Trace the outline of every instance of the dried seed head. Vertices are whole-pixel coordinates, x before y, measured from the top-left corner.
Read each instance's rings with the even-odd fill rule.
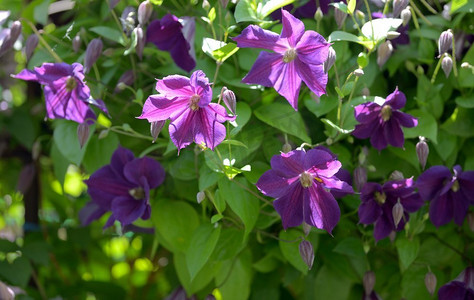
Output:
[[[399,227],[398,226],[403,216],[404,210],[403,206],[400,202],[400,200],[398,200],[396,204],[393,206],[392,211],[392,216],[394,220],[395,227]]]
[[[452,45],[453,39],[453,34],[451,30],[445,30],[447,31],[443,31],[440,36],[438,42],[438,48],[439,54],[440,56],[447,52],[448,52]]]
[[[363,279],[363,284],[364,290],[366,295],[370,295],[372,292],[375,285],[376,280],[375,273],[372,271],[368,271],[364,274]]]
[[[436,289],[437,279],[435,275],[435,274],[430,271],[426,273],[424,281],[425,283],[426,288],[430,294],[432,297]]]
[[[103,44],[100,38],[96,38],[91,41],[87,47],[86,52],[86,54],[84,60],[84,73],[88,73],[93,65],[97,60],[100,56],[102,52]]]
[[[446,77],[449,77],[450,74],[453,66],[453,62],[450,56],[446,54],[442,60],[441,65],[441,66]]]
[[[391,55],[393,51],[393,47],[391,42],[387,40],[388,41],[386,41],[380,45],[377,51],[377,64],[381,67],[384,65]]]
[[[86,121],[83,123],[79,124],[77,128],[77,135],[79,142],[80,148],[83,148],[89,137],[90,128]]]
[[[221,91],[222,99],[224,102],[227,108],[235,115],[236,113],[236,98],[235,93],[231,90],[227,89],[227,87],[223,87]]]
[[[400,15],[401,11],[407,7],[409,1],[407,0],[394,0],[393,3],[393,17],[396,18]]]
[[[410,6],[407,6],[406,8],[402,10],[400,16],[402,20],[403,24],[403,26],[406,26],[409,22],[411,19],[411,13]]]
[[[419,139],[419,141],[416,145],[416,153],[419,161],[422,167],[422,169],[425,169],[426,164],[429,153],[429,147],[427,143],[426,144],[426,140],[424,137],[420,136]]]
[[[206,197],[204,192],[202,191],[201,191],[197,193],[196,198],[199,205],[203,200],[204,202],[205,198]]]
[[[73,51],[77,53],[79,51],[81,44],[81,40],[79,35],[77,35],[73,38],[72,43]]]
[[[300,181],[301,185],[305,188],[311,187],[313,183],[313,178],[311,174],[305,171],[306,172],[301,173],[299,176]]]
[[[328,52],[328,56],[326,60],[323,64],[323,69],[325,73],[329,73],[328,72],[334,64],[336,59],[336,54],[335,50],[331,47],[329,47]]]
[[[336,22],[338,26],[338,29],[341,29],[347,16],[348,15],[344,12],[338,9],[335,9],[335,14],[334,14]]]
[[[155,142],[164,125],[166,121],[164,119],[163,121],[159,121],[151,122],[150,125],[150,133],[153,138],[153,143]]]
[[[299,251],[302,258],[305,263],[308,267],[310,269],[312,268],[314,260],[314,252],[312,244],[308,241],[307,240],[303,240],[299,245]]]
[[[354,169],[354,184],[357,190],[360,191],[367,181],[367,172],[366,168],[362,166],[359,166]]]
[[[27,61],[31,58],[32,55],[38,44],[39,40],[38,36],[36,34],[32,34],[27,38],[25,46],[25,53]]]
[[[153,6],[151,2],[147,0],[141,3],[138,8],[138,18],[139,24],[143,27],[148,21],[153,11]]]
[[[320,22],[323,18],[323,13],[320,7],[318,7],[315,13],[314,18],[317,22]]]

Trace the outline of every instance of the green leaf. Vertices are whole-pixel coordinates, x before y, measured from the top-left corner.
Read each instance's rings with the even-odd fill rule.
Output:
[[[208,18],[211,24],[212,23],[213,23],[216,17],[216,11],[214,7],[212,7],[209,12],[208,14]]]
[[[356,258],[361,258],[366,256],[363,247],[361,240],[359,238],[351,237],[347,237],[340,241],[334,249],[333,251],[344,255]]]
[[[182,180],[191,180],[196,178],[195,163],[195,156],[194,152],[190,151],[183,151],[180,155],[171,165],[169,173],[170,173],[172,177]]]
[[[190,276],[192,282],[197,274],[203,267],[206,264],[215,248],[220,235],[221,227],[214,228],[211,224],[201,224],[193,234],[190,243],[189,247],[186,253],[186,261]]]
[[[345,277],[340,275],[326,265],[324,265],[320,268],[312,286],[308,286],[309,292],[312,292],[314,297],[308,299],[350,299],[351,286],[351,282]]]
[[[354,12],[356,4],[356,0],[348,0],[348,3],[347,8],[350,15],[351,13],[351,16]]]
[[[360,52],[357,58],[357,62],[360,68],[364,68],[368,65],[369,61],[369,56],[364,52]]]
[[[444,161],[445,163],[452,153],[456,150],[457,146],[457,137],[454,135],[450,134],[444,130],[442,130],[442,129],[438,131],[438,135],[439,139],[437,144],[434,144],[436,151],[443,161]]]
[[[121,32],[116,29],[104,26],[98,26],[88,29],[91,31],[103,37],[116,42],[126,47],[126,43]]]
[[[459,68],[459,73],[458,80],[460,87],[470,88],[474,87],[474,73],[471,68]],[[471,64],[473,64],[474,60],[474,45],[473,43],[464,57],[463,56],[462,62],[467,62]]]
[[[330,126],[330,127],[343,134],[347,134],[352,132],[354,130],[352,129],[348,130],[340,128],[339,126],[335,124],[330,120],[325,118],[321,118],[320,120],[324,123]]]
[[[157,232],[161,237],[169,246],[169,250],[173,252],[177,252],[179,251],[184,253],[187,251],[194,232],[199,225],[199,219],[197,213],[191,205],[182,201],[176,201],[162,200],[155,203],[152,213],[153,220]]]
[[[5,239],[0,239],[0,252],[1,252],[5,253],[14,252],[20,249],[16,244]]]
[[[85,153],[83,160],[83,164],[87,171],[91,174],[103,166],[109,164],[111,159],[112,155],[117,148],[119,144],[119,138],[115,133],[111,132],[104,138],[99,140],[98,135],[93,135],[90,140]]]
[[[472,95],[468,95],[470,96],[460,96],[455,99],[456,104],[461,107],[466,108],[474,108],[474,96]]]
[[[404,146],[404,148],[392,147],[388,147],[389,151],[393,153],[407,162],[409,162],[418,172],[420,169],[420,164],[416,155],[416,149],[415,145],[411,142],[407,141],[405,141]]]
[[[470,4],[468,0],[453,0],[451,3],[451,10],[450,12],[451,14],[455,12],[459,9],[464,7],[465,5],[469,3],[469,4],[471,7],[474,6],[472,2],[470,2]]]
[[[202,45],[202,51],[212,58],[215,59],[213,52],[215,51],[224,47],[227,45],[225,42],[220,41],[210,38],[203,38]]]
[[[294,229],[289,229],[285,231],[284,230],[280,231],[279,238],[279,246],[284,258],[293,266],[304,274],[306,275],[308,271],[308,267],[303,260],[300,254],[299,249],[299,245],[301,241],[301,238],[303,235],[301,231]]]
[[[58,149],[55,143],[53,142],[51,149],[51,153],[50,153],[53,164],[53,168],[54,174],[57,180],[60,182],[61,186],[65,185],[64,184],[65,176],[68,168],[70,164],[70,161],[65,158]]]
[[[429,113],[425,111],[419,110],[413,110],[406,112],[409,114],[417,118],[418,120],[418,126],[411,128],[403,128],[405,138],[415,138],[419,136],[424,136],[436,143],[437,143],[437,134],[438,126],[436,121],[434,117]]]
[[[394,18],[382,18],[369,21],[364,24],[361,29],[363,35],[369,39],[372,39],[376,41],[386,38],[388,32],[395,30],[402,24],[402,19]],[[373,28],[373,33],[372,31]]]
[[[195,279],[191,280],[188,270],[186,262],[186,256],[182,253],[174,253],[173,260],[174,266],[180,282],[185,289],[188,295],[194,294],[202,289],[209,284],[216,274],[218,270],[220,264],[216,263],[211,263],[205,264],[195,277]]]
[[[295,0],[267,0],[263,1],[264,5],[263,5],[261,10],[258,11],[258,16],[262,19],[268,16],[273,12],[278,9],[289,4],[293,3]]]
[[[50,248],[49,244],[44,241],[37,241],[25,244],[22,250],[23,255],[28,258],[36,264],[47,265],[49,264],[49,254]]]
[[[131,43],[128,49],[124,51],[123,55],[125,56],[133,52],[138,42],[138,38],[136,34],[135,30],[133,30],[131,36]]]
[[[36,21],[44,26],[47,23],[48,19],[48,11],[51,0],[44,0],[38,5],[34,8],[34,14],[33,12],[34,20]]]
[[[359,37],[358,37],[355,35],[348,33],[344,31],[335,31],[331,33],[328,39],[328,42],[341,41],[348,41],[352,42],[359,43]]]
[[[263,273],[267,273],[272,271],[277,268],[277,267],[280,263],[274,256],[272,253],[268,253],[262,258],[253,264],[253,268],[255,268],[258,272]]]
[[[214,251],[212,255],[211,255],[214,259],[219,261],[234,258],[241,249],[245,246],[244,239],[244,232],[234,227],[227,228],[222,228],[220,236]]]
[[[474,136],[474,120],[472,117],[474,113],[474,109],[469,109],[458,107],[454,111],[447,121],[440,126],[449,133],[455,135],[463,137],[469,137]]]
[[[222,141],[221,145],[222,144],[227,144],[236,146],[243,147],[247,149],[248,149],[247,145],[246,145],[243,143],[239,141],[230,139],[229,139]]]
[[[219,178],[219,173],[213,171],[208,168],[206,164],[203,164],[200,169],[199,172],[199,191],[203,191],[209,187],[217,183],[217,181]]]
[[[333,6],[343,12],[347,14],[350,14],[349,10],[347,5],[341,1],[342,2],[332,3],[328,4],[332,6]]]
[[[420,243],[417,237],[416,237],[411,240],[409,240],[405,237],[400,236],[395,243],[397,250],[399,258],[400,268],[403,273],[410,265],[411,265],[418,255],[419,250],[420,246]]]
[[[237,4],[235,8],[234,19],[235,17],[236,23],[245,22],[258,22],[262,20],[259,20],[256,14],[256,5],[253,4],[251,0],[240,0]]]
[[[236,110],[237,116],[235,120],[229,123],[235,128],[231,128],[230,135],[234,137],[237,133],[241,131],[244,126],[249,120],[251,116],[251,109],[249,105],[247,103],[243,102],[237,102]]]
[[[230,57],[239,50],[239,49],[236,44],[232,43],[230,43],[218,49],[213,51],[212,54],[213,58],[217,61],[221,63],[223,62]]]
[[[311,138],[307,135],[304,122],[299,112],[295,111],[290,105],[281,103],[274,103],[260,107],[254,111],[256,117],[265,123],[280,130],[284,132],[295,136],[299,138],[304,142],[311,143]]]
[[[81,163],[91,137],[87,140],[83,148],[80,147],[77,135],[77,129],[78,123],[72,121],[64,120],[55,120],[55,127],[54,131],[53,136],[54,141],[59,151],[66,159],[79,166]],[[94,130],[94,126],[91,126],[90,131],[93,132]]]
[[[0,278],[2,278],[9,283],[16,286],[25,287],[29,280],[31,275],[32,269],[28,259],[21,257],[15,259],[11,264],[6,261],[0,261]]]
[[[337,97],[333,97],[323,96],[317,101],[316,101],[310,97],[306,98],[305,99],[304,103],[307,109],[309,110],[315,115],[319,118],[320,117],[330,112],[337,107],[338,103],[338,99]]]
[[[230,260],[223,262],[222,266],[217,275],[216,276],[216,286],[220,286],[219,289],[222,295],[222,299],[229,300],[245,300],[249,298],[252,279],[251,258],[251,251],[245,251],[235,260]]]
[[[249,186],[245,178],[235,178],[233,181],[223,178],[218,181],[219,191],[220,195],[243,222],[245,227],[245,235],[248,235],[254,227],[258,217],[259,211],[259,200],[244,189],[243,186],[249,189]]]

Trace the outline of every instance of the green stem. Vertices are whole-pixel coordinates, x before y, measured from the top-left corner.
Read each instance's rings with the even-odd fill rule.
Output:
[[[389,8],[389,3],[392,1],[388,0],[385,2],[384,8],[383,11],[384,16],[385,15],[387,15]]]
[[[211,88],[214,88],[215,82],[216,82],[219,70],[222,63],[222,62],[217,61],[216,64],[216,68],[212,84]]]
[[[441,66],[441,64],[443,57],[440,57],[439,62],[438,60],[438,64],[437,64],[432,77],[431,79],[431,83],[434,84],[435,81],[438,73]]]
[[[346,108],[344,110],[340,124],[340,126],[338,127],[342,128],[344,121],[345,118],[347,113],[348,107],[349,107],[357,84],[359,77],[356,77],[354,83],[353,87],[350,94],[349,99],[348,99]]]
[[[438,13],[435,9],[428,4],[425,0],[420,0],[421,2],[431,13],[436,14]]]
[[[452,42],[452,52],[453,68],[453,72],[455,77],[457,77],[458,76],[456,60],[455,45],[455,40],[453,37]]]
[[[37,29],[36,28],[29,20],[25,19],[22,18],[21,20],[26,22],[36,35],[41,43],[47,50],[55,60],[56,62],[61,63],[62,61],[62,60],[54,51],[44,39]]]
[[[371,12],[370,7],[367,0],[364,0],[364,3],[366,7],[369,17],[369,19],[371,26],[372,33],[371,38],[372,36],[372,41],[373,45],[375,45],[374,34],[374,30],[373,25]]]
[[[410,0],[410,5],[411,7],[420,17],[422,19],[427,23],[427,25],[431,26],[432,24],[422,13],[413,1],[414,0]],[[412,15],[414,15],[413,13]]]

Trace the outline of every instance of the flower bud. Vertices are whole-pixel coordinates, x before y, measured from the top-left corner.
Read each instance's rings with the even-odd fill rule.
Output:
[[[447,31],[443,31],[440,36],[438,42],[438,48],[439,54],[440,56],[448,51],[452,45],[453,39],[453,35],[451,30],[445,30]]]
[[[336,54],[335,50],[331,47],[329,47],[328,50],[328,56],[326,60],[323,64],[323,69],[325,73],[329,73],[328,72],[334,64],[336,59]]]
[[[358,10],[356,10],[355,14],[358,19],[363,23],[365,23],[365,15],[362,11]]]
[[[14,300],[15,298],[15,294],[13,290],[5,284],[4,283],[0,281],[0,299],[9,300]]]
[[[393,17],[396,18],[400,15],[401,11],[407,7],[409,1],[407,0],[394,0],[393,3]]]
[[[422,166],[422,169],[425,169],[426,164],[429,153],[429,147],[427,143],[426,144],[426,140],[424,137],[420,136],[419,138],[419,142],[416,145],[416,153],[421,166]]]
[[[464,62],[461,64],[461,68],[467,69],[471,67],[471,66],[468,62]]]
[[[85,122],[80,124],[79,124],[77,128],[77,136],[79,141],[80,147],[81,149],[84,146],[88,139],[90,130],[88,124],[87,126],[87,122]]]
[[[469,212],[467,215],[468,225],[471,231],[474,232],[474,212]]]
[[[207,13],[209,11],[211,7],[209,2],[207,0],[203,0],[202,7]]]
[[[370,96],[370,90],[366,87],[364,87],[361,91],[362,96],[363,96],[367,97]]]
[[[441,64],[441,68],[442,68],[444,72],[446,77],[449,77],[451,71],[453,66],[453,62],[451,58],[447,55],[446,54],[442,60]]]
[[[77,35],[73,38],[72,43],[73,51],[77,53],[79,51],[81,44],[81,40],[79,35]]]
[[[390,41],[387,40],[379,46],[377,53],[377,64],[381,67],[384,65],[391,55],[393,51],[393,47]]]
[[[227,87],[223,87],[221,93],[221,95],[222,99],[226,106],[232,113],[234,116],[236,113],[236,98],[235,93],[231,90],[227,89]]]
[[[323,17],[323,13],[320,7],[318,7],[314,15],[314,19],[318,22],[320,22],[321,21]]]
[[[410,6],[407,6],[406,8],[402,10],[400,16],[402,20],[403,24],[403,26],[406,26],[409,22],[411,19],[411,11]]]
[[[136,15],[135,8],[130,6],[127,6],[123,11],[121,15],[120,20],[122,24],[122,28],[126,35],[129,35],[135,27],[135,23]]]
[[[362,166],[359,166],[354,169],[354,183],[357,190],[360,191],[367,181],[367,172],[366,168]]]
[[[36,34],[32,34],[27,38],[25,46],[25,53],[27,61],[31,58],[32,55],[38,44],[39,40],[38,36]]]
[[[314,260],[314,252],[312,244],[308,241],[307,240],[303,240],[299,245],[299,251],[302,258],[306,265],[308,266],[309,270],[312,268]]]
[[[389,177],[389,180],[403,180],[404,178],[404,176],[402,172],[397,170],[396,170],[394,171],[393,171]]]
[[[288,152],[292,151],[292,146],[290,144],[286,143],[282,146],[282,152],[284,153],[288,153]]]
[[[117,5],[120,0],[110,0],[109,3],[109,8],[112,9]]]
[[[360,77],[364,75],[364,71],[362,69],[358,68],[359,69],[356,69],[353,73],[355,76]]]
[[[135,79],[134,76],[133,70],[129,70],[125,72],[124,72],[119,79],[115,88],[114,92],[117,93],[121,91],[127,86],[128,86],[132,85]]]
[[[203,200],[205,200],[205,196],[206,197],[204,192],[202,191],[201,191],[197,193],[196,198],[199,205]]]
[[[105,129],[103,130],[99,133],[98,138],[99,140],[107,137],[109,132],[109,129]]]
[[[150,131],[151,135],[153,138],[153,143],[155,142],[164,125],[166,121],[164,120],[160,121],[158,121],[152,122],[150,124]]]
[[[399,198],[397,202],[393,207],[392,210],[392,216],[394,220],[395,227],[399,227],[398,226],[403,216],[404,210],[402,203],[401,205]]]
[[[387,34],[386,38],[390,40],[392,40],[398,38],[400,35],[400,33],[396,31],[389,31]]]
[[[304,221],[302,225],[303,231],[305,236],[308,236],[311,231],[311,225],[310,225],[305,222]]]
[[[138,18],[139,24],[143,27],[147,22],[151,16],[151,15],[153,11],[153,6],[151,2],[147,0],[141,3],[138,8]]]
[[[435,275],[435,274],[430,271],[426,273],[425,278],[424,280],[427,291],[429,292],[432,297],[436,289],[437,279]]]
[[[138,27],[134,29],[134,33],[136,36],[137,40],[137,44],[135,49],[138,57],[139,57],[140,61],[142,58],[143,52],[146,42],[146,37],[143,33],[143,29],[140,27]]]
[[[18,38],[21,32],[22,27],[20,22],[19,21],[15,21],[10,28],[10,29],[9,33],[7,33],[3,40],[3,42],[0,47],[0,56],[1,56],[6,52],[11,49]]]
[[[338,9],[335,9],[335,14],[334,14],[336,22],[338,26],[338,29],[341,29],[347,16],[348,15],[344,12]]]
[[[93,65],[97,60],[101,54],[102,52],[103,44],[101,40],[102,39],[96,38],[91,41],[87,47],[86,52],[86,54],[84,60],[84,73],[88,73]]]
[[[221,7],[225,9],[227,7],[229,0],[220,0]]]
[[[395,240],[396,236],[396,232],[395,231],[391,231],[388,237],[389,237],[390,242],[393,244]]]
[[[368,271],[364,274],[363,279],[363,284],[364,290],[366,295],[370,295],[372,292],[375,285],[376,280],[375,273],[372,271]]]

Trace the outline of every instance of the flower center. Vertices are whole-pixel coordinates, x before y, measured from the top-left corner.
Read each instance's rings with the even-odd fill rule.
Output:
[[[199,105],[198,104],[200,100],[200,96],[196,94],[194,95],[190,98],[190,106],[191,110],[195,111],[199,109]]]
[[[451,186],[451,190],[454,192],[457,192],[459,189],[460,188],[459,183],[456,179],[453,183],[452,188]]]
[[[292,61],[296,58],[297,54],[296,49],[292,48],[290,48],[284,53],[283,57],[283,61],[286,63],[288,63]]]
[[[311,187],[313,183],[313,178],[310,173],[306,172],[304,172],[300,174],[299,178],[302,186],[305,188]]]
[[[72,77],[69,77],[66,81],[66,89],[69,93],[70,92],[76,88],[77,84],[76,80]]]
[[[141,200],[145,198],[145,193],[142,187],[137,187],[129,190],[129,195],[133,197],[136,200]]]
[[[390,105],[385,105],[382,107],[381,114],[382,118],[385,122],[389,120],[391,118],[392,114],[392,109]]]
[[[382,192],[383,193],[375,192],[375,201],[379,204],[381,205],[385,203],[386,199],[386,195]]]

